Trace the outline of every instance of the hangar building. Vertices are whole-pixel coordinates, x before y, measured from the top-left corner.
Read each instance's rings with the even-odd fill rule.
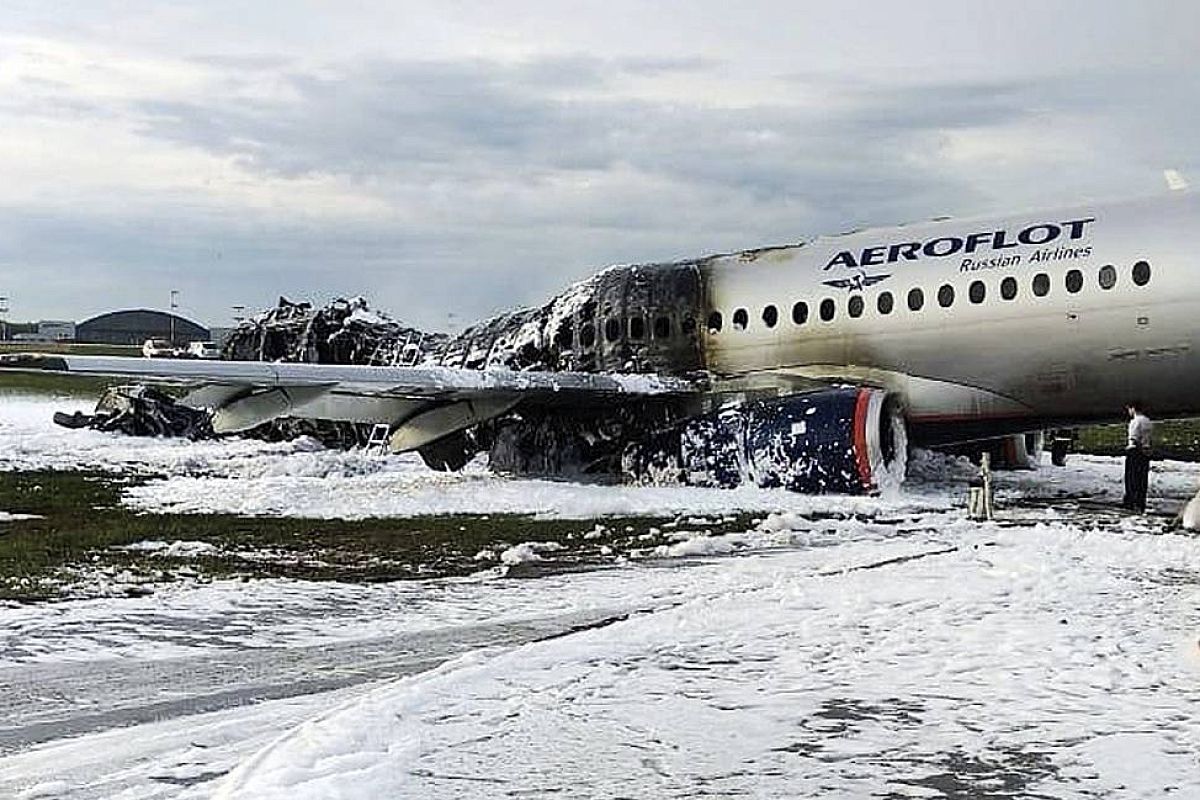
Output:
[[[170,339],[172,334],[172,320],[174,320],[174,342],[180,346],[192,341],[209,341],[210,331],[197,323],[176,315],[148,309],[133,309],[102,314],[77,324],[75,331],[75,341],[82,343],[105,344],[140,345],[148,338]]]

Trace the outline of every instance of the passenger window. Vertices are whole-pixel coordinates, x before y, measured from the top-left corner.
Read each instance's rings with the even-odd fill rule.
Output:
[[[567,350],[571,349],[573,340],[573,333],[570,318],[561,322],[556,338],[558,347],[563,350]]]
[[[1134,264],[1132,275],[1134,283],[1138,286],[1144,286],[1149,282],[1151,275],[1150,265],[1145,261],[1139,261]]]
[[[970,301],[974,304],[980,304],[986,299],[986,286],[983,281],[978,280],[971,283],[968,294]]]
[[[745,330],[748,325],[748,312],[745,308],[735,310],[732,318],[734,330]]]
[[[892,293],[885,291],[878,296],[877,303],[877,308],[880,314],[886,315],[891,313],[894,307],[894,299]]]
[[[594,324],[590,323],[581,324],[579,338],[581,346],[585,348],[591,348],[595,343],[596,336]]]
[[[1046,296],[1050,289],[1050,279],[1048,275],[1044,273],[1040,273],[1034,276],[1032,283],[1032,289],[1035,296],[1042,297]]]
[[[1105,290],[1110,290],[1115,286],[1117,278],[1117,272],[1114,266],[1110,265],[1105,265],[1100,269],[1098,277],[1098,282],[1101,288]]]
[[[696,320],[690,315],[686,315],[681,324],[681,329],[684,335],[689,335],[695,331],[696,325]]]
[[[1001,297],[1005,300],[1012,300],[1016,297],[1018,289],[1018,283],[1014,277],[1009,276],[1003,279],[1000,285],[1000,291]]]
[[[762,315],[762,319],[765,325],[769,328],[775,327],[778,321],[778,311],[775,305],[768,305],[763,310]]]
[[[801,301],[794,304],[792,311],[792,318],[794,323],[798,325],[802,325],[806,323],[808,318],[808,307],[806,303]]]
[[[939,289],[937,295],[937,299],[940,306],[944,308],[948,308],[953,304],[955,295],[953,286],[944,283]]]
[[[722,314],[718,311],[714,311],[709,314],[707,322],[707,326],[710,333],[717,333],[721,331],[723,326],[723,321]]]
[[[908,292],[907,301],[908,308],[912,311],[918,311],[923,308],[924,300],[923,292],[919,287],[914,287]]]
[[[1082,289],[1083,283],[1083,275],[1081,271],[1077,269],[1072,269],[1067,272],[1065,278],[1065,284],[1066,290],[1070,293],[1077,293]]]
[[[670,318],[666,316],[660,316],[655,319],[654,326],[654,338],[661,339],[669,338],[671,330]]]
[[[827,322],[832,321],[835,314],[835,303],[833,299],[827,298],[821,301],[821,303],[819,308],[821,320]]]
[[[620,338],[621,328],[619,320],[615,318],[609,318],[605,324],[605,337],[608,342],[615,342]]]
[[[862,316],[864,309],[864,301],[861,295],[855,294],[849,300],[847,306],[847,312],[851,318],[858,318]]]

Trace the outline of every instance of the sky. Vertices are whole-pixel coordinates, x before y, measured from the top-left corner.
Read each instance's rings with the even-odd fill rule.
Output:
[[[467,2],[462,0],[185,2],[7,0],[0,21],[0,289],[15,320],[76,319],[119,308],[165,308],[177,289],[180,313],[212,326],[229,325],[238,305],[255,310],[273,306],[280,295],[317,302],[356,294],[411,325],[444,330],[514,305],[536,304],[607,264],[674,259],[796,241],[868,225],[1027,209],[1161,192],[1165,167],[1200,181],[1195,131],[1200,111],[1200,4],[1174,2],[986,2],[754,1]]]

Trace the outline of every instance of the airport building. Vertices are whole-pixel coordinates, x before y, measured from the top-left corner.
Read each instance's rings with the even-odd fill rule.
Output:
[[[182,317],[159,311],[146,309],[135,309],[106,313],[79,323],[75,326],[75,340],[81,343],[127,345],[139,345],[151,338],[171,339],[173,334],[174,344],[183,345],[192,341],[210,341],[210,331],[197,323]]]
[[[50,320],[45,320],[37,322],[37,334],[43,341],[56,342],[69,342],[74,340],[76,335],[76,325],[73,321]]]

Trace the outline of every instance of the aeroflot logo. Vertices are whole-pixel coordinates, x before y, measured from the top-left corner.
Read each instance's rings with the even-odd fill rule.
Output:
[[[924,257],[944,257],[962,253],[973,253],[983,250],[1001,251],[1023,245],[1042,246],[1067,236],[1067,240],[1077,240],[1085,236],[1085,228],[1096,219],[1090,217],[1058,223],[1042,223],[1031,225],[1012,235],[1008,230],[1001,230],[972,233],[964,237],[956,236],[941,237],[922,242],[908,242],[865,248],[859,252],[844,250],[833,257],[824,269],[828,270],[836,266],[855,268],[892,263],[902,260],[914,261]]]

